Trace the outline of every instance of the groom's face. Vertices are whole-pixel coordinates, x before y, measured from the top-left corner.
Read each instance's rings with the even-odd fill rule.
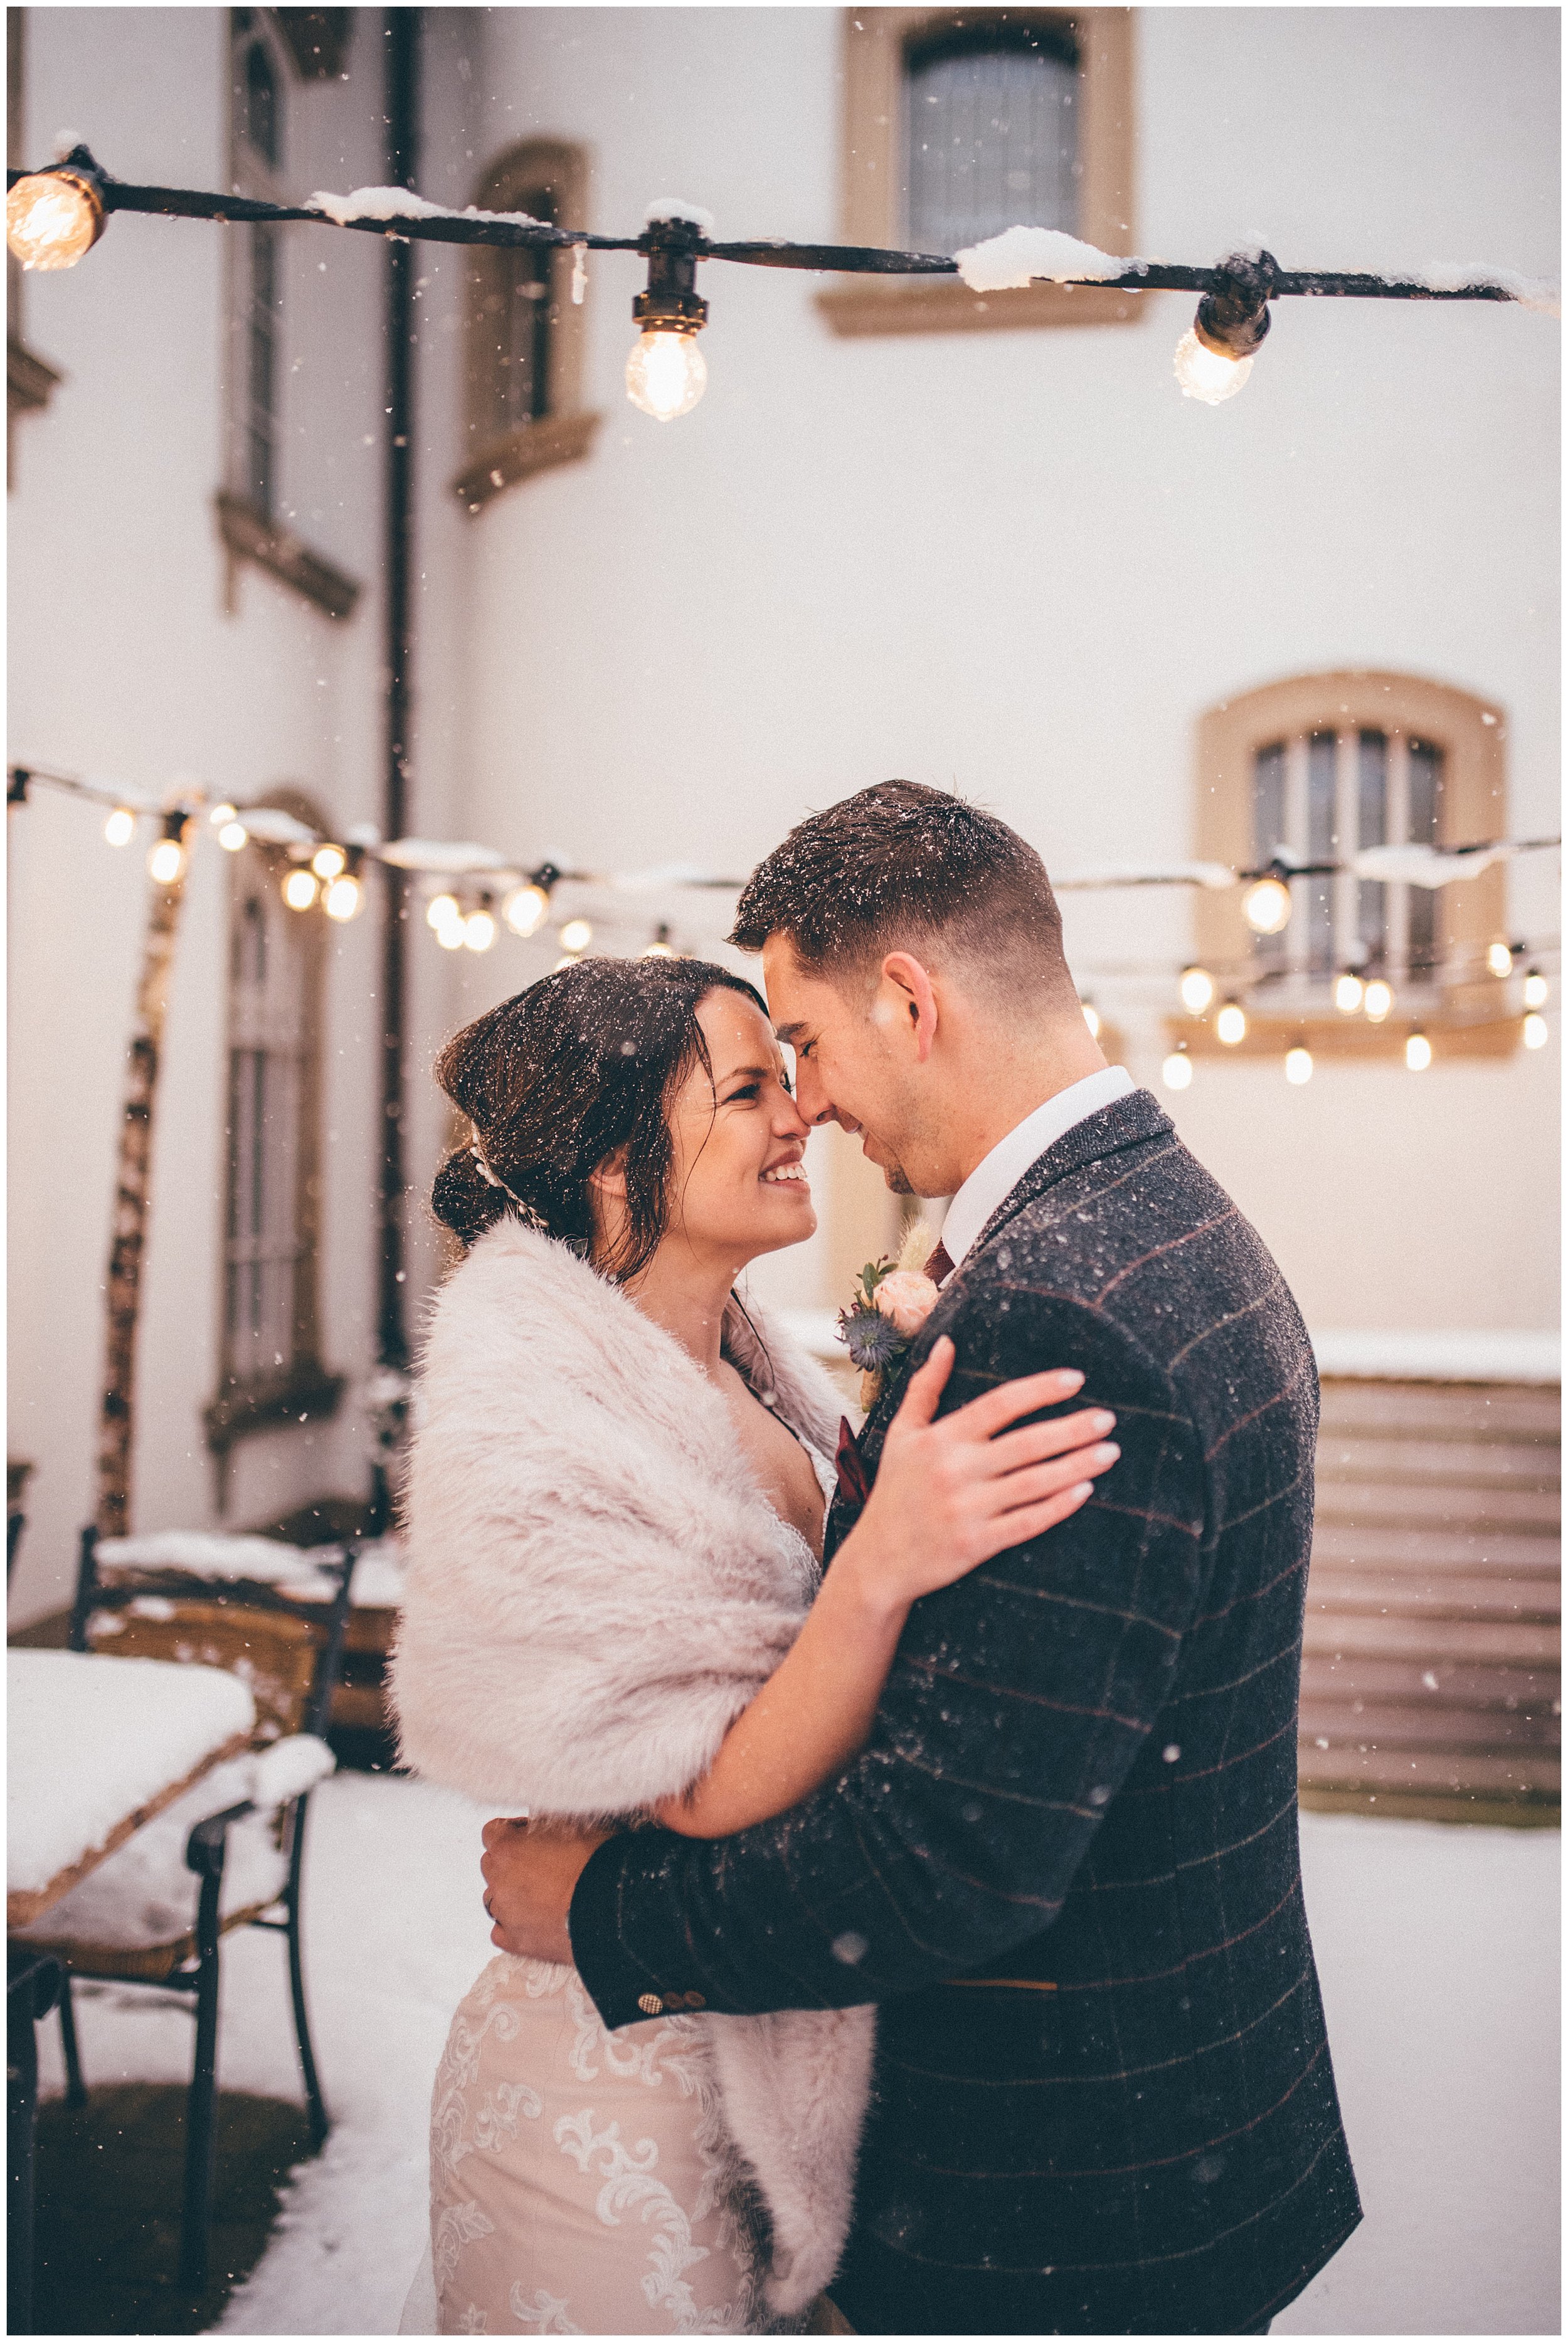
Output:
[[[776,1035],[794,1053],[796,1103],[804,1118],[814,1126],[834,1122],[861,1140],[863,1151],[896,1194],[924,1193],[904,1166],[919,1157],[919,1100],[912,1082],[909,1052],[899,1046],[898,1021],[879,1012],[880,995],[853,970],[837,981],[803,967],[786,936],[770,936],[762,953],[765,992]]]

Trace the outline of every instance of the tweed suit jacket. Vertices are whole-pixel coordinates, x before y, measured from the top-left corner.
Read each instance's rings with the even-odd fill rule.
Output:
[[[1044,1154],[994,1214],[925,1325],[911,1365],[945,1331],[957,1346],[944,1411],[1004,1378],[1072,1363],[1087,1375],[1078,1401],[1114,1407],[1124,1456],[1074,1518],[914,1606],[868,1745],[842,1776],[773,1823],[714,1842],[653,1831],[610,1840],[584,1870],[570,1915],[576,1964],[607,2023],[631,2023],[659,2000],[722,2011],[879,2002],[878,2053],[851,2241],[832,2294],[859,2331],[947,2333],[1225,2332],[1253,2329],[1296,2295],[1361,2218],[1331,2064],[1298,1868],[1295,1736],[1318,1397],[1313,1353],[1295,1306],[1267,1249],[1144,1091],[1091,1115]],[[872,1473],[900,1392],[889,1389],[861,1443]],[[841,1500],[829,1518],[830,1552],[855,1517]]]

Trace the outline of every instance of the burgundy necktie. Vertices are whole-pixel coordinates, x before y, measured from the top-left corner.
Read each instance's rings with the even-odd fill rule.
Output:
[[[939,1287],[954,1271],[954,1265],[940,1238],[925,1264],[924,1273]]]

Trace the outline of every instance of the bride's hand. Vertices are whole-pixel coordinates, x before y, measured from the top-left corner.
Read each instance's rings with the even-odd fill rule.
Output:
[[[834,1565],[835,1572],[848,1560],[870,1596],[890,1604],[907,1604],[957,1579],[996,1554],[1042,1535],[1077,1511],[1092,1492],[1093,1479],[1114,1466],[1121,1448],[1106,1437],[1116,1419],[1107,1409],[1090,1409],[1010,1431],[1016,1419],[1072,1397],[1084,1379],[1075,1369],[1059,1369],[1006,1382],[937,1421],[935,1413],[956,1354],[951,1339],[944,1336],[910,1382],[885,1438],[872,1495]]]

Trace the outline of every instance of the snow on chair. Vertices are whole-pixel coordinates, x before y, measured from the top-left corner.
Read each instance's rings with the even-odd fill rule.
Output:
[[[103,1541],[90,1528],[85,1531],[69,1644],[75,1649],[221,1667],[245,1681],[255,1706],[255,1733],[251,1750],[217,1767],[153,1819],[24,1934],[27,1941],[56,1957],[64,1972],[60,2013],[70,2103],[85,2102],[71,1997],[73,1976],[189,1993],[197,2027],[189,2100],[179,2283],[194,2294],[206,2287],[214,2162],[220,1939],[246,1925],[286,1935],[295,2026],[314,2145],[321,2147],[329,2128],[310,2040],[301,1949],[301,1881],[308,1792],[335,1767],[323,1736],[341,1663],[357,1547],[301,1549],[264,1537],[179,1532]]]

